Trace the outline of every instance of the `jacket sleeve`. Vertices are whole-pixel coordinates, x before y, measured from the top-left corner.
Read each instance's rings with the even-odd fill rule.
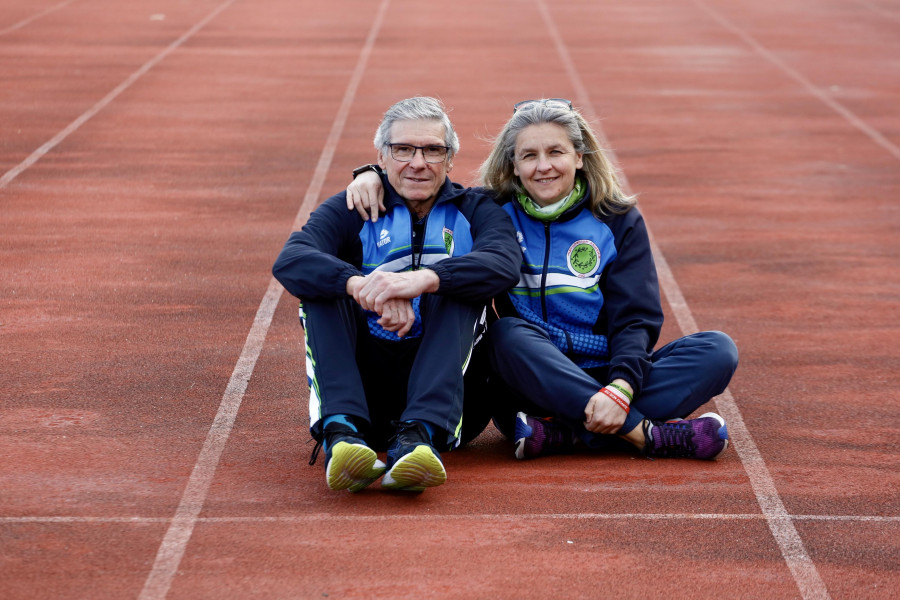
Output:
[[[301,230],[292,233],[273,266],[273,274],[289,293],[299,298],[314,300],[346,297],[346,282],[352,275],[362,275],[360,268],[362,257],[358,233],[363,222],[356,212],[347,210],[343,192],[328,199],[313,212]]]
[[[651,367],[650,356],[659,337],[663,319],[657,274],[651,251],[648,233],[643,218],[635,207],[623,216],[614,218],[611,224],[616,241],[617,255],[604,276],[603,288],[610,356],[609,381],[621,378],[631,383],[636,395],[640,393],[644,380]]]
[[[470,223],[473,240],[473,250],[462,256],[445,259],[429,267],[437,273],[440,279],[440,285],[437,294],[455,297],[465,302],[477,303],[485,302],[509,289],[518,282],[522,258],[521,250],[516,240],[516,232],[509,217],[494,201],[492,196],[478,188],[469,189],[462,208]]]

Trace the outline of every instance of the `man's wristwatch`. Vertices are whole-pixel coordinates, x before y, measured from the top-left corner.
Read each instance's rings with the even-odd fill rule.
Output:
[[[382,173],[381,169],[378,165],[374,164],[367,164],[353,169],[352,174],[353,180],[359,175],[364,172],[370,170],[374,172],[380,176]]]

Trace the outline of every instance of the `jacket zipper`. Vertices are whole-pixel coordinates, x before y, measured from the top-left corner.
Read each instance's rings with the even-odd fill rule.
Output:
[[[544,223],[545,235],[545,249],[542,274],[541,277],[541,300],[542,314],[544,322],[549,324],[546,294],[546,284],[549,268],[550,246],[551,242],[550,229],[551,223]],[[567,356],[571,356],[574,351],[574,343],[569,332],[563,328],[567,347],[567,351],[563,353]]]
[[[411,270],[415,271],[419,269],[421,264],[422,256],[424,252],[424,242],[426,237],[427,223],[429,214],[425,216],[421,230],[422,240],[420,244],[416,238],[415,223],[416,214],[410,210],[411,220],[411,238],[413,246],[411,254],[412,262],[412,266]]]
[[[545,248],[541,280],[540,294],[542,311],[542,316],[545,323],[549,323],[546,299],[546,282],[547,278],[550,253],[550,224],[545,222],[544,224],[545,234]]]

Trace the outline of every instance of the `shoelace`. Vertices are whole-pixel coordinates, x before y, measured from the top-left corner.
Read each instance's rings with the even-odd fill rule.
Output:
[[[331,438],[338,436],[348,436],[348,434],[352,436],[359,435],[351,429],[342,427],[332,430],[324,432],[322,440],[317,440],[312,452],[309,463],[310,466],[314,465],[321,450],[324,445],[324,440],[327,440],[329,447],[333,445]]]
[[[392,421],[392,426],[396,428],[396,432],[390,441],[392,446],[395,441],[400,447],[412,444],[422,443],[426,441],[430,441],[424,426],[418,423],[409,421]]]
[[[648,447],[653,455],[668,457],[690,457],[695,455],[696,447],[693,442],[694,432],[692,427],[685,421],[674,423],[653,423],[653,435],[658,437],[648,441]],[[645,435],[649,437],[649,426],[645,425],[644,429]]]
[[[316,440],[316,443],[314,447],[308,464],[311,466],[315,464],[320,451],[323,445],[322,441]]]

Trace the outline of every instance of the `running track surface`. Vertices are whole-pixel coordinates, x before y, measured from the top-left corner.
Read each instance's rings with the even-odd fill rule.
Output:
[[[900,5],[889,0],[692,0],[459,2],[260,0],[4,0],[0,13],[0,592],[2,598],[887,598],[900,596],[900,463],[898,459],[900,148]],[[286,238],[321,200],[346,186],[352,167],[373,160],[373,129],[389,103],[415,94],[439,95],[451,109],[463,144],[452,177],[467,184],[516,100],[550,96],[571,98],[602,131],[651,226],[666,303],[665,341],[701,328],[731,333],[741,350],[741,367],[716,407],[728,420],[734,444],[718,462],[649,461],[632,454],[580,455],[516,463],[509,444],[491,427],[469,449],[445,455],[449,483],[414,497],[369,490],[357,495],[328,491],[320,464],[309,468],[305,375],[296,301],[274,284],[269,269]]]

